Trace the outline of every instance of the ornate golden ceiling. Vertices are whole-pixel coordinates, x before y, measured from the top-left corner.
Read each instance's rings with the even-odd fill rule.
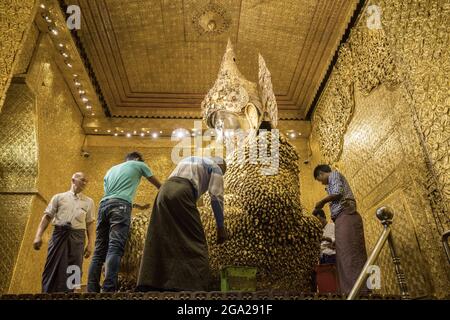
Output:
[[[240,70],[250,81],[256,81],[258,69],[258,52],[263,55],[272,74],[272,79],[282,119],[304,119],[353,13],[358,0],[227,0],[219,1],[195,0],[64,0],[67,5],[76,4],[80,6],[82,15],[82,24],[78,34],[99,84],[109,110],[113,116],[172,118],[201,118],[200,102],[214,82],[229,37],[234,45]]]

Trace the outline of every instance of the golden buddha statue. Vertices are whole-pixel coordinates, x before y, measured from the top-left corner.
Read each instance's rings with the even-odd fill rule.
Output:
[[[224,177],[225,186],[224,207],[225,225],[229,234],[229,240],[218,246],[215,241],[216,234],[215,221],[207,199],[204,206],[200,210],[209,246],[210,264],[214,275],[218,275],[221,266],[251,266],[257,268],[257,289],[310,290],[312,271],[318,260],[321,228],[315,216],[305,214],[300,202],[298,155],[293,146],[276,130],[278,118],[276,102],[272,87],[271,76],[261,55],[259,55],[259,81],[258,85],[249,81],[242,76],[237,67],[232,45],[228,42],[217,80],[202,103],[203,115],[208,127],[217,129],[218,133],[229,130],[250,130],[241,143],[227,157],[227,171]],[[225,135],[224,140],[230,137]]]

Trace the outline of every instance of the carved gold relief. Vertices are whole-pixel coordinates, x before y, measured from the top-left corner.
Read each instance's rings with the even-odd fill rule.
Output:
[[[379,235],[380,227],[374,216],[376,206],[390,204],[396,208],[398,216],[393,222],[399,224],[394,230],[400,244],[403,262],[413,295],[422,295],[427,289],[442,296],[450,286],[450,276],[440,241],[440,234],[450,227],[448,204],[450,139],[448,87],[449,80],[448,21],[449,6],[440,1],[397,1],[368,2],[368,6],[374,4],[381,8],[382,30],[371,30],[367,28],[365,16],[361,15],[348,40],[341,49],[339,58],[320,100],[313,119],[312,146],[319,145],[321,156],[315,161],[334,163],[348,178],[354,190],[366,227],[366,238],[370,250]],[[391,262],[387,254],[382,254],[379,263],[386,277],[383,290],[388,292],[397,288]],[[399,199],[389,195],[394,194],[405,199],[403,206],[399,206]],[[354,96],[347,89],[349,84],[355,88]]]
[[[19,50],[25,30],[30,26],[33,19],[32,13],[33,13],[34,0],[25,0],[21,1],[5,0],[0,2],[0,56],[0,111],[1,111],[5,96],[7,87],[12,75],[12,72],[15,61],[16,55]]]
[[[0,222],[3,226],[0,230],[0,241],[1,245],[0,252],[0,293],[6,293],[8,289],[16,262],[17,255],[19,251],[28,217],[33,195],[7,194],[0,194]]]
[[[2,113],[0,113],[0,186],[0,192],[18,192],[31,191],[35,190],[38,166],[37,161],[37,147],[35,121],[34,98],[33,94],[25,83],[13,83],[8,90],[7,97]]]

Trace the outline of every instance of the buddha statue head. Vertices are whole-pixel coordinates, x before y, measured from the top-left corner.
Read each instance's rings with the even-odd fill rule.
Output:
[[[213,87],[211,88],[201,104],[203,114],[203,118],[209,128],[213,128],[219,131],[228,130],[256,130],[263,125],[265,129],[277,127],[277,106],[272,86],[270,73],[266,66],[264,59],[259,54],[259,83],[257,84],[246,79],[240,72],[237,67],[235,54],[230,40],[228,40],[226,51],[223,57],[218,75]]]

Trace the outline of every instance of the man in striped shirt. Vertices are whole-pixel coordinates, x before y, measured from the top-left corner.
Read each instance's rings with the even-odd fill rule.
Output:
[[[210,272],[206,238],[197,205],[197,201],[203,193],[208,192],[211,198],[211,205],[216,220],[217,230],[217,241],[220,245],[228,238],[224,227],[223,208],[224,183],[223,176],[226,171],[226,163],[222,158],[188,157],[181,161],[161,188],[155,200],[146,238],[136,291],[166,290],[185,291],[183,290],[203,291],[208,289]]]
[[[362,218],[357,211],[355,198],[349,184],[344,176],[336,170],[331,170],[330,166],[326,165],[318,165],[314,170],[314,178],[326,186],[327,196],[318,202],[315,207],[317,209],[322,209],[326,203],[330,203],[331,218],[335,223],[335,235],[336,263],[339,280],[340,289],[342,293],[347,294],[350,292],[358,277],[367,259]],[[362,289],[361,293],[368,293],[367,289]]]

